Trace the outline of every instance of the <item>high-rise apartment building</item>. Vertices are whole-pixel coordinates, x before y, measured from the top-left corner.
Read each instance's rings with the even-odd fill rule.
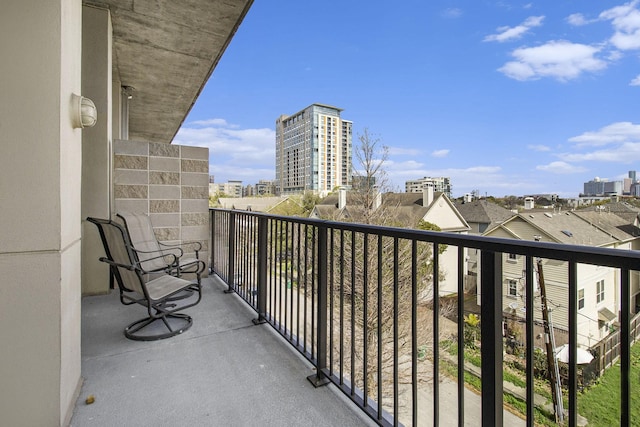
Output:
[[[290,116],[282,115],[276,121],[276,190],[278,194],[295,194],[310,190],[323,196],[340,186],[347,187],[351,185],[352,165],[352,122],[340,118],[341,109],[323,104],[313,104],[308,107]]]

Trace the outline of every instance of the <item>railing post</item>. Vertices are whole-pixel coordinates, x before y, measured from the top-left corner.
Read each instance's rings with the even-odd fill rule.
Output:
[[[236,215],[232,210],[229,214],[229,232],[228,273],[228,289],[223,292],[228,293],[233,293],[235,284],[235,240],[236,234],[235,227],[236,223],[235,219]]]
[[[631,409],[630,401],[631,393],[630,381],[631,361],[630,351],[631,349],[630,313],[631,309],[630,278],[630,270],[626,267],[621,270],[620,287],[621,285],[621,308],[620,321],[621,325],[620,334],[620,342],[621,350],[620,354],[621,360],[621,413],[620,426],[627,426],[631,425],[630,413]]]
[[[481,255],[481,355],[482,373],[481,377],[482,395],[482,426],[503,426],[503,361],[502,357],[503,349],[502,322],[502,254],[483,250]]]
[[[210,255],[209,274],[211,275],[215,272],[214,264],[215,256],[214,258],[215,250],[215,211],[209,208],[209,216],[210,238],[209,249]]]
[[[268,254],[267,237],[268,221],[266,217],[259,216],[258,220],[257,267],[257,302],[258,318],[254,319],[253,323],[257,325],[266,322],[267,281],[267,258]]]
[[[328,260],[328,247],[327,243],[328,237],[328,231],[326,225],[322,224],[318,226],[317,274],[318,284],[316,335],[317,344],[316,349],[317,358],[316,367],[316,374],[309,376],[308,379],[316,388],[327,384],[331,381],[325,376],[324,371],[326,369],[327,357],[327,319],[328,309],[327,304],[328,278],[327,274]]]

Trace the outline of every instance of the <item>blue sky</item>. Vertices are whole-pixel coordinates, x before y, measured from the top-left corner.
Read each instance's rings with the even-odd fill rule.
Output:
[[[406,180],[430,176],[450,176],[455,198],[473,190],[493,196],[557,193],[564,197],[575,197],[583,188],[583,183],[597,177],[618,181],[630,170],[640,170],[640,1],[570,1],[408,0],[398,3],[374,0],[365,2],[326,0],[320,3],[302,1],[256,0],[175,139],[174,143],[210,147],[210,171],[218,183],[237,178],[247,184],[275,177],[275,119],[282,114],[292,114],[316,102],[343,108],[342,117],[354,122],[354,146],[365,127],[389,148],[390,155],[385,168],[393,185],[402,192]]]

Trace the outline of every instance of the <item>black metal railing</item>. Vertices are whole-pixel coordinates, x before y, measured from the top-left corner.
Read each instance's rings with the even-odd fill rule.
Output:
[[[504,360],[503,351],[504,287],[503,254],[515,254],[523,258],[523,320],[525,324],[523,364],[526,378],[525,417],[527,426],[534,426],[534,349],[538,344],[534,335],[535,261],[540,258],[560,262],[566,270],[566,320],[569,348],[568,379],[566,385],[567,425],[578,425],[578,372],[577,357],[578,335],[578,265],[585,264],[615,269],[616,287],[619,296],[620,354],[621,366],[620,399],[612,399],[611,405],[619,405],[620,425],[630,426],[630,355],[631,271],[640,270],[640,252],[486,237],[276,216],[250,212],[211,209],[211,271],[227,283],[229,292],[235,292],[257,311],[256,323],[268,322],[317,368],[310,380],[316,385],[332,382],[374,420],[381,425],[438,425],[445,409],[447,417],[457,416],[458,425],[464,425],[466,417],[477,417],[483,426],[503,425]],[[481,378],[479,388],[481,413],[471,414],[465,406],[465,350],[445,354],[442,342],[447,338],[459,349],[465,349],[465,287],[467,255],[471,250],[479,252],[478,291],[479,297]],[[455,297],[442,296],[441,285],[453,276],[457,282]],[[457,395],[444,401],[442,389],[444,377],[455,389]],[[454,263],[444,261],[447,252]],[[444,369],[453,360],[453,370]],[[451,326],[445,333],[445,322]]]

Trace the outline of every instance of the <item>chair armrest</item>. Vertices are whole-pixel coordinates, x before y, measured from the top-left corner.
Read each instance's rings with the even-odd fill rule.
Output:
[[[206,264],[204,261],[197,259],[193,259],[186,263],[181,263],[178,265],[174,265],[170,266],[167,270],[169,272],[175,271],[179,274],[186,273],[190,273],[201,274],[206,268]]]
[[[154,257],[150,257],[138,262],[138,264],[143,273],[149,273],[161,271],[169,267],[173,267],[178,265],[179,256],[171,253],[162,253],[159,255]],[[161,258],[166,265],[167,266],[160,269],[147,270],[141,266],[145,263],[156,260]],[[137,253],[156,253],[159,251],[139,251],[132,249]]]
[[[163,256],[168,256],[170,255],[179,258],[183,256],[184,252],[180,247],[170,247],[169,250],[175,250],[179,252],[179,254],[170,253],[168,254],[164,253],[162,249],[160,250],[149,250],[145,251],[143,250],[139,250],[131,246],[131,250],[132,249],[137,253],[151,254],[154,253],[160,253],[161,255],[155,258],[159,258]]]
[[[122,264],[116,262],[109,259],[105,257],[101,257],[100,256],[99,261],[104,262],[112,266],[126,269],[131,271],[140,270],[141,268],[136,265]]]
[[[165,247],[171,249],[176,248],[174,249],[178,249],[178,248],[184,252],[185,251],[181,248],[184,246],[192,246],[193,250],[196,254],[196,258],[199,258],[198,254],[201,249],[202,249],[202,245],[201,242],[197,241],[185,241],[180,244],[172,245],[161,242],[158,242],[160,246]]]

